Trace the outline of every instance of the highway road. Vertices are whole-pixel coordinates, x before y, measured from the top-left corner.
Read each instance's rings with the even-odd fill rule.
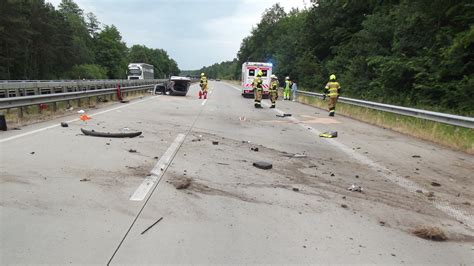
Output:
[[[237,86],[221,82],[211,82],[209,100],[197,99],[198,85],[193,85],[186,97],[149,96],[123,104],[116,104],[87,112],[93,118],[86,122],[78,120],[79,114],[23,127],[20,131],[0,132],[0,264],[108,264],[112,265],[177,263],[184,264],[263,264],[425,264],[474,265],[474,157],[341,116],[329,118],[326,111],[294,102],[278,101],[276,109],[269,109],[267,99],[262,110],[253,108],[253,100],[242,98]],[[110,132],[143,131],[143,137],[127,139],[98,138],[82,135],[81,128]],[[413,236],[412,231],[420,225],[437,226],[448,235],[448,241],[432,241]],[[317,135],[328,130],[338,130],[338,139],[324,139]],[[271,162],[274,168],[265,171],[252,166],[257,161]],[[364,192],[353,192],[346,189],[353,184],[361,186]],[[60,121],[70,121],[68,128],[59,127]],[[292,113],[291,117],[277,117],[284,113]],[[176,189],[187,182],[188,188]],[[161,221],[143,232],[162,217]]]

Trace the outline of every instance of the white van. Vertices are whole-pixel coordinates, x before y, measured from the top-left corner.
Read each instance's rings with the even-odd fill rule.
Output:
[[[254,62],[246,62],[242,64],[241,88],[243,98],[244,97],[253,97],[254,93],[253,90],[252,83],[257,74],[260,69],[263,73],[262,77],[263,83],[263,95],[266,99],[268,97],[271,80],[272,70],[272,63]]]

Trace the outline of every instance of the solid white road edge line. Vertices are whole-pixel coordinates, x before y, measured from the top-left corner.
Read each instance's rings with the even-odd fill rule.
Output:
[[[59,125],[61,124],[57,124],[53,125],[34,130],[2,139],[0,139],[0,143],[2,143],[16,139],[34,134],[50,129],[61,126]],[[141,103],[161,96],[162,95],[158,95],[158,96],[148,98],[141,100],[117,107],[109,109],[92,114],[88,115],[91,117],[106,113],[120,109],[125,108],[129,106]],[[81,120],[78,118],[70,120],[64,122],[68,123],[72,123]]]
[[[328,143],[334,146],[351,157],[367,166],[386,179],[396,184],[410,192],[415,193],[417,190],[428,191],[412,181],[397,175],[383,166],[375,162],[366,156],[360,154],[343,144],[334,139],[323,139]],[[433,203],[436,208],[448,215],[465,224],[470,228],[474,228],[474,215],[464,213],[463,211],[452,206],[446,201],[439,199],[433,200]],[[318,136],[323,132],[321,132],[291,116],[287,118],[303,128]],[[283,116],[284,112],[276,108],[275,107],[274,111]],[[240,89],[230,84],[226,83],[226,85],[230,86],[240,92]],[[262,105],[266,107],[270,107],[269,103],[262,103]]]
[[[136,190],[129,200],[134,201],[142,201],[157,181],[158,181],[162,178],[164,171],[168,166],[171,160],[183,142],[185,138],[185,134],[179,134],[160,159],[150,173],[151,175],[146,178],[142,183]]]

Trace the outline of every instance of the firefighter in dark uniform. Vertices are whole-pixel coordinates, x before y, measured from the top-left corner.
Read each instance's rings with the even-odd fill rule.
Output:
[[[335,114],[335,109],[337,101],[341,92],[341,88],[339,83],[336,81],[336,77],[334,74],[330,75],[330,81],[326,84],[324,92],[324,100],[327,96],[329,98],[328,101],[328,106],[329,116],[334,116]]]
[[[260,70],[259,70],[255,79],[253,80],[252,85],[254,92],[254,104],[255,108],[262,108],[261,103],[262,96],[263,90],[263,82],[262,78],[263,72]]]
[[[269,91],[271,103],[271,107],[269,108],[275,108],[276,104],[276,101],[278,97],[278,85],[279,85],[277,76],[275,75],[271,75],[271,82]]]

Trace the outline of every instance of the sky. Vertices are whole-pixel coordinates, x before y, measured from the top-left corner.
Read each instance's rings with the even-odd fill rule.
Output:
[[[192,70],[235,58],[240,47],[241,40],[250,34],[251,29],[260,21],[262,13],[274,4],[279,3],[287,12],[294,8],[303,8],[310,5],[310,0],[74,0],[85,13],[91,12],[95,14],[100,22],[106,25],[115,25],[121,33],[123,39],[129,47],[135,44],[145,45],[150,48],[160,48],[166,50],[172,59],[177,61],[179,68],[183,70]],[[46,0],[57,7],[62,0]]]

